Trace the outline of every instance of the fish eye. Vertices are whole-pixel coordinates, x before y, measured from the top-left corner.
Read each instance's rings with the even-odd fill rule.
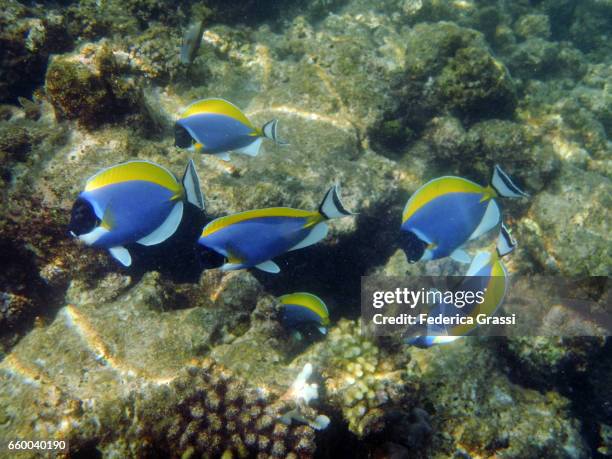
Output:
[[[414,233],[410,231],[401,231],[400,236],[399,244],[405,253],[408,261],[411,263],[414,263],[418,261],[422,258],[427,246],[427,243],[423,241]]]
[[[175,146],[182,148],[188,148],[192,145],[193,141],[191,136],[188,131],[177,123],[176,122],[174,128],[175,142]]]
[[[71,212],[71,219],[69,225],[69,231],[72,235],[77,236],[91,232],[100,222],[96,215],[92,205],[84,199],[78,197],[73,206]]]

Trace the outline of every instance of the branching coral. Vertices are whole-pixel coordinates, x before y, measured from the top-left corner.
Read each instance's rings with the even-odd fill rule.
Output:
[[[317,361],[320,365],[326,393],[332,405],[341,411],[352,432],[361,436],[383,429],[385,408],[404,404],[411,393],[404,369],[409,356],[402,352],[391,354],[366,337],[362,336],[359,323],[354,321],[342,320],[330,331],[328,339],[312,347],[305,355],[306,360]]]
[[[180,399],[165,434],[165,443],[168,449],[183,457],[204,454],[228,457],[311,457],[315,452],[314,428],[326,426],[325,418],[307,407],[306,403],[317,395],[316,385],[305,383],[313,368],[307,366],[286,394],[276,400],[265,390],[247,385],[211,360],[207,360],[199,365],[189,367],[184,375],[173,383]],[[290,423],[296,419],[312,425]]]

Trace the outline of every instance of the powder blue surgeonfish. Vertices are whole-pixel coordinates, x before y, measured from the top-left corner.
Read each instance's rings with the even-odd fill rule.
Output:
[[[318,297],[312,294],[303,292],[282,295],[279,299],[283,306],[282,321],[287,328],[299,328],[305,325],[315,324],[321,333],[326,334],[329,323],[329,312],[324,302]]]
[[[278,121],[274,119],[263,125],[262,129],[255,127],[241,110],[231,103],[223,99],[213,98],[198,101],[190,104],[175,123],[175,145],[181,148],[187,148],[195,152],[213,154],[225,160],[229,160],[229,152],[233,151],[255,157],[259,151],[263,138],[268,138],[280,145],[288,145],[285,141],[279,139],[277,132]]]
[[[337,184],[329,189],[317,211],[310,211],[281,207],[259,209],[239,213],[216,219],[205,226],[198,243],[226,257],[227,261],[222,267],[223,270],[233,270],[254,267],[275,274],[281,270],[271,259],[286,252],[310,246],[325,238],[328,231],[326,220],[351,215],[345,208],[340,199]]]
[[[447,176],[435,179],[420,187],[411,197],[405,207],[402,218],[400,246],[405,252],[409,262],[438,259],[449,256],[460,262],[469,263],[471,259],[461,247],[469,241],[475,239],[497,226],[501,221],[501,213],[496,198],[500,196],[514,198],[529,196],[515,185],[510,178],[499,166],[495,166],[491,184],[484,187],[464,178]]]
[[[439,302],[428,315],[432,317],[439,316],[453,317],[457,314],[464,316],[470,316],[475,319],[478,314],[494,315],[503,302],[507,290],[508,278],[508,273],[502,262],[501,258],[514,250],[516,243],[502,223],[496,249],[492,252],[479,252],[474,258],[464,278],[456,290],[458,292],[472,292],[475,297],[477,292],[484,292],[483,300],[480,304],[476,303],[469,305],[465,304],[460,308],[451,303]],[[413,337],[408,339],[406,343],[423,348],[427,348],[437,344],[444,344],[452,342],[467,334],[477,326],[475,320],[473,325],[460,325],[449,327],[442,325],[429,325],[427,329],[427,335]]]
[[[124,246],[131,243],[136,243],[147,246],[159,244],[174,234],[182,219],[185,200],[203,210],[204,203],[193,161],[189,161],[181,184],[173,174],[163,167],[149,161],[135,160],[113,166],[103,170],[87,180],[85,188],[80,194],[73,207],[70,225],[70,233],[90,246],[108,249],[113,257],[125,266],[130,266],[132,261],[130,254]]]

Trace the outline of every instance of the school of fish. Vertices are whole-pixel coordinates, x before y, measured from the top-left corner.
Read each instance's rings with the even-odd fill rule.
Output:
[[[471,263],[461,288],[476,289],[486,286],[489,293],[479,310],[493,315],[503,301],[507,286],[507,272],[500,258],[511,252],[516,244],[503,224],[498,198],[519,198],[527,196],[499,166],[495,166],[490,185],[483,186],[461,177],[446,176],[431,180],[413,193],[403,211],[398,243],[410,263],[449,257],[463,263]],[[88,179],[72,208],[69,233],[88,246],[105,249],[126,268],[132,265],[131,247],[135,244],[146,247],[161,244],[173,236],[184,221],[186,206],[191,206],[199,212],[205,213],[205,201],[200,188],[200,182],[193,160],[189,160],[181,180],[163,166],[144,160],[133,160],[103,169]],[[278,273],[281,268],[272,260],[290,251],[306,248],[324,239],[328,232],[328,220],[354,215],[342,203],[339,183],[328,188],[317,210],[307,210],[279,207],[248,210],[209,221],[201,230],[199,238],[193,241],[194,246],[225,258],[221,266],[212,266],[225,271],[254,268],[270,273]],[[278,137],[278,121],[274,119],[257,128],[235,104],[219,98],[211,98],[193,102],[179,116],[175,124],[175,146],[192,152],[212,155],[229,162],[231,152],[256,157],[265,138],[281,146],[289,144]],[[328,309],[323,300],[310,293],[300,292],[280,296],[283,309],[282,322],[290,330],[305,331],[314,329],[324,335],[330,322]],[[409,338],[405,342],[422,348],[450,342],[472,330],[427,329],[427,335]],[[495,253],[481,252],[472,259],[462,247],[496,228],[501,228]],[[448,315],[453,305],[439,304],[432,314]],[[192,33],[196,36],[201,32],[196,27]],[[189,63],[190,54],[181,57]]]

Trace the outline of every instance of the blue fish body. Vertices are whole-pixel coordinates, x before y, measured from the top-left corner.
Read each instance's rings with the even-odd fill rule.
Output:
[[[437,259],[449,256],[466,242],[474,232],[486,213],[489,201],[482,201],[483,194],[458,192],[445,194],[433,199],[421,207],[407,220],[401,226],[401,230],[407,232],[411,231],[418,235],[427,239],[431,245],[427,259]]]
[[[237,150],[247,147],[258,139],[257,134],[252,125],[247,125],[243,122],[230,116],[222,114],[206,113],[199,113],[178,120],[177,124],[186,129],[197,143],[202,145],[206,153],[214,154]]]
[[[340,199],[338,185],[329,188],[317,211],[310,211],[281,207],[251,210],[216,219],[205,226],[199,239],[199,244],[213,250],[227,258],[227,263],[221,267],[225,270],[231,270],[255,267],[268,272],[277,273],[280,269],[271,259],[286,252],[303,248],[314,244],[326,237],[328,229],[326,220],[352,215],[344,207]]]
[[[460,336],[435,336],[427,335],[425,336],[418,336],[408,339],[406,342],[411,345],[417,347],[425,349],[425,348],[429,348],[435,345],[443,344],[447,344],[461,338]]]
[[[157,245],[172,236],[182,220],[184,200],[201,209],[205,206],[200,189],[199,180],[193,161],[189,161],[181,184],[171,172],[162,167],[149,161],[135,160],[113,166],[103,170],[87,180],[85,188],[80,194],[73,207],[70,225],[70,232],[88,245],[109,250],[112,256],[125,266],[131,266],[131,257],[124,245],[136,243],[146,246]]]
[[[307,237],[311,230],[309,220],[314,216],[280,216],[261,216],[236,222],[200,238],[199,243],[224,255],[233,265],[233,269],[249,268],[276,257],[288,251]],[[274,209],[268,209],[273,213]]]
[[[314,312],[299,305],[291,305],[289,304],[284,306],[283,317],[282,315],[283,324],[289,328],[293,328],[305,323],[314,323],[321,324],[321,317]]]
[[[277,120],[272,120],[263,125],[261,129],[256,128],[253,124],[239,108],[226,100],[215,98],[211,98],[194,102],[185,109],[175,124],[175,145],[181,148],[187,148],[198,152],[218,155],[221,159],[229,160],[229,152],[232,151],[254,156],[258,154],[263,138],[268,138],[280,145],[286,145],[286,142],[277,137]]]
[[[80,197],[91,203],[98,218],[102,221],[105,213],[111,213],[113,220],[113,228],[91,244],[93,247],[108,248],[132,243],[151,233],[166,220],[175,204],[172,190],[148,181],[132,181],[113,184],[87,192],[81,192]]]
[[[315,295],[303,292],[282,295],[279,299],[283,307],[282,318],[283,325],[289,329],[301,329],[303,330],[312,325],[316,326],[320,333],[326,334],[328,325],[330,321],[327,307],[323,301]]]
[[[497,250],[492,253],[481,252],[475,257],[466,274],[456,291],[461,292],[472,292],[476,298],[478,293],[483,294],[483,302],[475,302],[458,307],[451,303],[442,302],[436,305],[427,316],[433,317],[442,316],[449,317],[457,315],[465,317],[480,314],[490,316],[494,315],[503,302],[506,293],[508,274],[501,258],[514,250],[516,243],[502,223],[497,245]],[[443,325],[431,325],[427,327],[427,335],[411,337],[405,341],[409,344],[423,348],[428,348],[435,345],[449,343],[471,332],[478,325],[474,323],[473,325],[458,325],[448,328]]]
[[[403,211],[400,235],[400,244],[406,255],[409,262],[438,259],[449,256],[458,261],[469,263],[472,259],[460,248],[469,241],[476,239],[501,223],[501,212],[496,201],[498,197],[518,198],[527,196],[499,166],[495,166],[490,185],[482,186],[461,177],[447,176],[438,178],[428,182],[413,193]]]

